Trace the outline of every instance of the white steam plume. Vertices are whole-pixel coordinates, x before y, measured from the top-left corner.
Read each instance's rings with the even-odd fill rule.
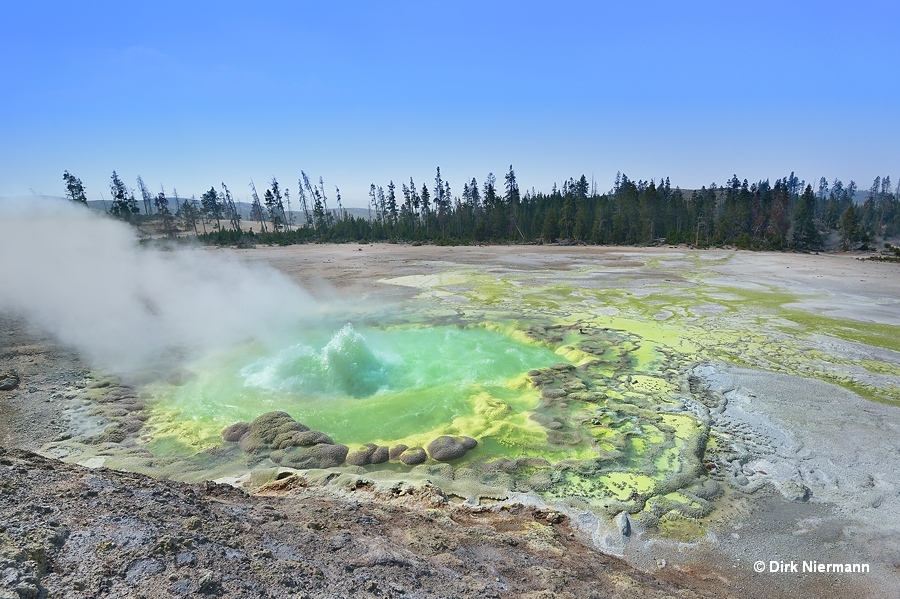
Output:
[[[293,326],[316,311],[314,299],[274,268],[246,265],[225,253],[196,249],[164,251],[139,247],[134,232],[129,226],[65,201],[0,202],[0,312],[17,314],[76,348],[94,365],[123,374],[143,370],[178,352],[189,355]]]

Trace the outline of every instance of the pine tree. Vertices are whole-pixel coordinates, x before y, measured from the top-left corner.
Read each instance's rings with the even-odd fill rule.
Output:
[[[310,199],[312,196],[308,178],[304,171],[301,170],[302,179],[298,179],[298,192],[301,204],[301,207],[304,213],[305,219],[305,226],[309,228],[313,227],[313,220],[309,208],[307,197],[307,191],[310,191]]]
[[[520,192],[515,173],[513,169],[513,165],[509,165],[509,172],[505,176],[505,185],[506,193],[505,200],[506,204],[514,208],[518,207],[520,200]]]
[[[251,195],[252,197],[251,212],[251,218],[260,224],[260,231],[264,233],[268,231],[265,222],[265,215],[254,183],[251,178],[250,186],[252,191]]]
[[[313,201],[313,217],[314,225],[317,235],[321,238],[327,232],[328,226],[328,222],[324,204],[321,193],[317,187],[311,187],[311,194]],[[310,185],[305,174],[302,170],[301,172],[307,185]]]
[[[269,219],[272,224],[274,232],[280,232],[285,228],[286,217],[283,203],[283,199],[277,179],[273,176],[270,182],[270,187],[264,194],[265,204],[269,215]]]
[[[231,194],[224,182],[222,182],[223,194],[222,193],[225,216],[230,220],[232,229],[233,231],[237,232],[241,231],[240,220],[241,222],[241,215],[234,202]]]
[[[66,184],[66,193],[71,201],[88,206],[84,187],[80,179],[71,174],[66,170],[64,173],[63,177]]]
[[[222,205],[219,201],[218,195],[214,187],[211,186],[211,188],[201,196],[201,205],[203,215],[207,218],[214,218],[216,221],[216,230],[220,229],[220,219],[222,215]]]
[[[281,231],[282,227],[282,221],[272,189],[266,189],[264,193],[264,197],[263,201],[267,211],[274,232],[277,233]]]
[[[378,212],[380,216],[379,220],[383,227],[385,227],[387,223],[386,206],[386,201],[384,191],[382,187],[378,185],[376,192],[376,199]]]
[[[108,212],[113,216],[131,222],[139,212],[136,200],[133,193],[128,190],[115,171],[113,171],[110,183],[110,189],[112,197],[112,202]]]
[[[449,188],[442,179],[439,165],[436,171],[434,194],[434,199],[435,209],[440,227],[442,237],[446,237],[446,229],[450,211],[452,208],[452,201],[449,195]]]
[[[415,226],[415,210],[412,204],[412,193],[409,187],[404,182],[401,186],[401,192],[403,196],[403,203],[400,209],[400,215],[408,230],[407,233],[413,233]]]
[[[154,199],[152,195],[144,182],[140,176],[137,177],[137,182],[144,206],[144,211],[145,215],[149,215],[151,212],[151,207],[154,203]]]
[[[773,189],[773,198],[770,215],[768,219],[768,223],[767,238],[770,246],[774,249],[781,249],[787,247],[788,235],[791,226],[790,213],[791,198],[787,181],[782,179],[778,179]]]
[[[542,226],[541,235],[542,240],[546,243],[553,243],[559,236],[558,218],[555,209],[551,207],[547,212]]]
[[[387,211],[390,225],[394,225],[397,221],[398,217],[397,198],[396,199],[395,185],[392,180],[388,183],[387,206]]]
[[[859,240],[859,222],[858,211],[855,205],[849,205],[844,212],[841,218],[840,224],[841,228],[841,247],[844,251],[850,248],[851,243]]]
[[[285,217],[285,225],[288,231],[292,231],[292,226],[294,223],[294,217],[291,205],[291,200],[290,195],[289,188],[285,188],[284,192],[284,196],[285,202],[287,206]]]
[[[589,235],[591,229],[590,216],[586,200],[585,202],[580,202],[577,208],[573,230],[573,236],[575,240],[582,242],[586,241]]]
[[[195,204],[194,195],[191,200],[185,199],[178,208],[177,214],[180,215],[186,229],[193,230],[196,236],[198,234],[197,227],[197,221],[199,217],[199,211]]]
[[[503,209],[502,202],[497,194],[496,187],[496,179],[493,173],[490,171],[483,185],[483,199],[485,228],[488,237],[499,237],[503,235],[503,230],[505,223],[503,217]]]
[[[431,212],[430,195],[426,184],[423,183],[420,198],[422,220],[424,224],[426,235],[430,232],[430,219]]]
[[[339,187],[335,185],[336,193],[336,201],[338,208],[338,220],[345,220],[347,216],[343,208],[342,203],[342,199]]]
[[[319,184],[317,190],[317,196],[320,196],[321,201],[323,208],[325,219],[326,227],[330,227],[333,220],[333,216],[330,212],[327,205],[327,197],[324,190],[324,183],[323,178],[321,175],[319,178]]]
[[[521,199],[520,191],[512,164],[510,164],[509,170],[505,177],[505,185],[506,193],[504,199],[504,205],[508,211],[509,225],[509,232],[511,235],[513,230],[519,233],[520,237],[524,237],[518,223],[518,216]]]
[[[479,211],[482,207],[481,199],[476,178],[473,177],[470,183],[470,191],[472,200],[472,204],[475,211]]]
[[[808,249],[819,246],[821,242],[819,234],[814,221],[815,201],[815,197],[811,185],[807,185],[801,197],[794,208],[793,219],[793,241],[796,248]]]
[[[559,225],[563,226],[563,230],[566,239],[570,239],[570,233],[573,223],[575,208],[574,197],[572,192],[566,194],[563,204],[559,221]]]
[[[421,200],[414,182],[413,177],[410,177],[410,200],[412,208],[413,227],[417,230],[420,226],[422,221],[421,220],[420,212],[421,206]]]
[[[174,219],[169,209],[169,203],[164,190],[161,185],[161,190],[153,202],[162,224],[162,228],[167,237],[175,237]],[[175,194],[176,200],[176,206],[177,204],[177,194]]]

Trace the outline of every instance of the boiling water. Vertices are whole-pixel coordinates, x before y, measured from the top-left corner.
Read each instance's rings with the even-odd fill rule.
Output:
[[[271,348],[255,346],[206,359],[189,367],[197,375],[182,386],[160,389],[151,424],[157,443],[166,438],[194,446],[221,443],[221,428],[238,421],[250,421],[266,411],[283,410],[313,429],[324,431],[340,443],[359,444],[370,442],[427,442],[428,436],[447,432],[466,433],[447,428],[456,423],[478,421],[479,401],[502,402],[508,414],[519,414],[537,406],[537,392],[526,384],[526,372],[564,361],[545,346],[519,342],[505,335],[481,328],[421,327],[366,328],[358,330],[348,324],[336,332],[297,332],[295,341]]]

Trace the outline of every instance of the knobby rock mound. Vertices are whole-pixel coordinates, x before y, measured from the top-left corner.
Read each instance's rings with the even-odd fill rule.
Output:
[[[225,428],[222,433],[225,441],[239,444],[244,451],[259,457],[267,457],[277,463],[286,467],[301,469],[325,468],[339,466],[344,463],[349,449],[346,445],[336,444],[330,436],[320,431],[315,431],[295,420],[288,413],[281,411],[273,411],[261,415],[250,423],[239,422]]]
[[[250,428],[250,424],[245,422],[239,422],[225,428],[222,433],[222,435],[225,441],[234,443],[238,442],[243,435],[248,432]]]
[[[404,444],[399,444],[394,446],[389,449],[389,460],[396,460],[400,459],[401,454],[407,450],[408,446]]]
[[[428,455],[434,460],[443,462],[455,460],[464,456],[467,451],[477,446],[477,441],[471,437],[463,436],[454,436],[444,435],[437,438],[430,443],[427,448]]]
[[[300,469],[310,469],[336,467],[345,463],[354,466],[376,465],[392,460],[408,466],[413,466],[425,463],[429,457],[439,462],[447,462],[459,459],[479,444],[473,437],[443,435],[433,440],[427,447],[409,447],[403,444],[391,446],[367,443],[353,451],[346,445],[336,443],[325,432],[312,430],[283,411],[275,411],[262,414],[250,423],[238,422],[226,427],[221,434],[226,442],[238,444],[242,450],[260,459],[267,458],[285,467]]]
[[[425,449],[421,447],[412,447],[404,450],[399,456],[399,460],[404,464],[409,466],[413,466],[424,463],[427,459],[427,455]]]

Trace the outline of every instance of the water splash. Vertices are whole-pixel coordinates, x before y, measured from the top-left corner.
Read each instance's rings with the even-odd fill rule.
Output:
[[[348,323],[330,338],[323,347],[317,348],[315,342],[297,344],[279,351],[273,356],[263,358],[241,370],[246,385],[267,390],[306,395],[314,397],[347,396],[357,398],[368,397],[389,386],[390,376],[385,359],[377,355],[368,345],[365,338]]]

